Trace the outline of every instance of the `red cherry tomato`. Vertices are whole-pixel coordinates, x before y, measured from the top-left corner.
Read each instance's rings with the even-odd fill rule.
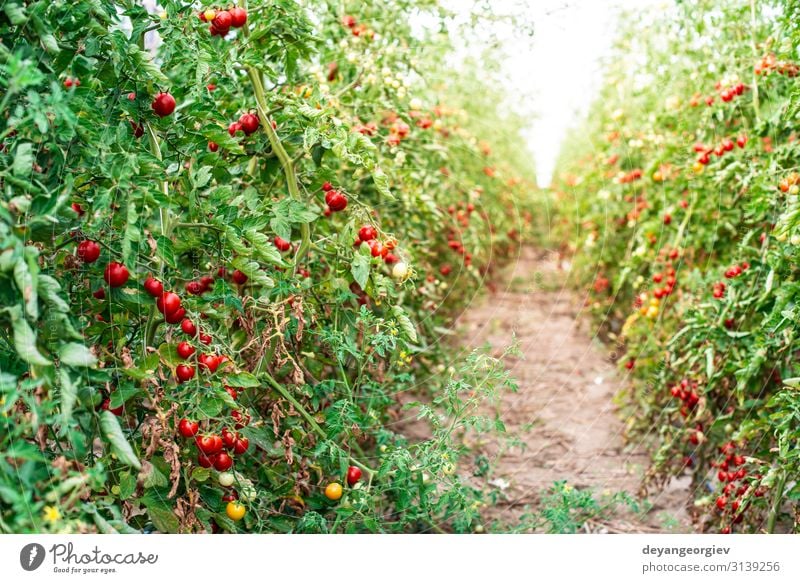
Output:
[[[199,430],[199,426],[198,422],[184,418],[179,421],[178,429],[179,433],[184,437],[193,437],[197,434]]]
[[[193,367],[188,365],[182,364],[176,367],[176,375],[179,381],[182,383],[187,381],[194,377],[195,372]]]
[[[176,106],[176,102],[173,96],[168,93],[161,92],[156,95],[151,105],[154,112],[161,118],[168,116],[174,112]]]
[[[110,262],[105,269],[104,274],[104,279],[109,286],[113,288],[121,287],[128,281],[129,277],[128,269],[122,264],[117,262]]]
[[[355,484],[361,479],[362,473],[361,469],[355,466],[349,466],[347,472],[347,481],[348,485],[352,487]]]
[[[143,285],[144,289],[150,295],[157,298],[162,295],[164,290],[163,285],[159,280],[155,279],[149,274]]]
[[[95,242],[90,240],[85,240],[78,244],[77,251],[77,255],[84,263],[93,263],[99,258],[101,250],[99,245]]]
[[[178,354],[182,359],[186,359],[190,357],[195,351],[194,347],[190,343],[183,341],[178,344],[176,349]]]

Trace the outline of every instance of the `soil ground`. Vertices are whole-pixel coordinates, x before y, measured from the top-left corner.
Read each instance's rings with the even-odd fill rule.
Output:
[[[640,492],[641,478],[649,460],[641,448],[624,442],[624,424],[613,401],[625,379],[608,357],[609,349],[593,336],[591,324],[581,313],[582,299],[564,285],[567,273],[556,254],[524,247],[517,262],[498,278],[500,287],[468,308],[456,323],[460,341],[465,350],[487,346],[494,356],[500,356],[515,334],[523,357],[505,359],[506,365],[519,384],[518,392],[505,394],[500,405],[501,416],[509,433],[518,437],[521,443],[511,447],[491,436],[470,444],[476,451],[495,461],[488,484],[499,491],[500,503],[485,510],[486,523],[517,524],[528,507],[536,509],[543,492],[562,479],[575,488],[589,488],[599,497],[623,491],[635,496]],[[650,492],[648,512],[636,512],[625,506],[584,525],[585,532],[691,532],[691,526],[686,504],[689,498],[687,481],[676,481],[660,492]],[[414,422],[402,431],[412,437],[424,437],[425,428]]]

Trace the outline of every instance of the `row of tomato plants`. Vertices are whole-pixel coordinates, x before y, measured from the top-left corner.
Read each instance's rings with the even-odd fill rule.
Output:
[[[448,15],[434,2],[250,0],[237,2],[9,0],[0,11],[0,190],[0,413],[0,529],[6,532],[333,532],[473,529],[479,524],[484,492],[463,482],[454,468],[463,454],[458,434],[491,422],[476,415],[481,400],[512,383],[497,362],[477,355],[451,362],[445,341],[447,326],[518,242],[532,216],[519,204],[532,185],[520,153],[519,120],[501,110],[487,71],[469,67],[442,79],[451,44],[441,30]],[[431,439],[409,444],[397,430],[405,419],[419,414],[432,424]],[[426,392],[431,405],[400,408],[402,393]]]
[[[679,475],[692,475],[691,510],[699,529],[723,532],[797,530],[800,418],[797,363],[797,246],[800,241],[796,134],[798,54],[797,8],[762,0],[746,3],[723,0],[708,0],[674,7],[661,18],[633,17],[609,64],[607,81],[580,134],[572,135],[562,157],[556,194],[561,211],[561,235],[575,255],[575,279],[588,285],[587,306],[596,316],[631,384],[621,397],[630,442],[647,444],[653,454],[647,484],[656,488]]]

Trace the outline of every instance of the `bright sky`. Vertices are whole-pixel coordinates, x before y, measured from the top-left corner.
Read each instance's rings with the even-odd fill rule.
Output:
[[[536,166],[537,178],[541,186],[549,185],[561,143],[568,128],[579,121],[598,92],[602,79],[602,58],[608,55],[615,38],[621,10],[636,8],[655,10],[666,0],[492,0],[489,4],[493,12],[523,14],[534,24],[534,37],[515,36],[507,30],[496,30],[505,41],[503,46],[507,56],[503,64],[512,95],[519,96],[511,103],[514,107],[531,114],[533,119],[530,130],[526,132]],[[451,0],[445,4],[458,12],[468,10],[469,1]]]

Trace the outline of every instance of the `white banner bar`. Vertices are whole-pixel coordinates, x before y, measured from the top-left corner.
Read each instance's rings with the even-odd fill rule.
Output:
[[[83,580],[141,583],[145,581],[199,581],[242,582],[242,577],[255,576],[256,580],[289,583],[308,581],[451,582],[474,581],[507,583],[517,581],[612,581],[616,583],[647,581],[711,582],[748,581],[765,582],[800,581],[800,537],[789,535],[328,535],[73,535],[7,535],[0,537],[0,581],[25,582]]]

